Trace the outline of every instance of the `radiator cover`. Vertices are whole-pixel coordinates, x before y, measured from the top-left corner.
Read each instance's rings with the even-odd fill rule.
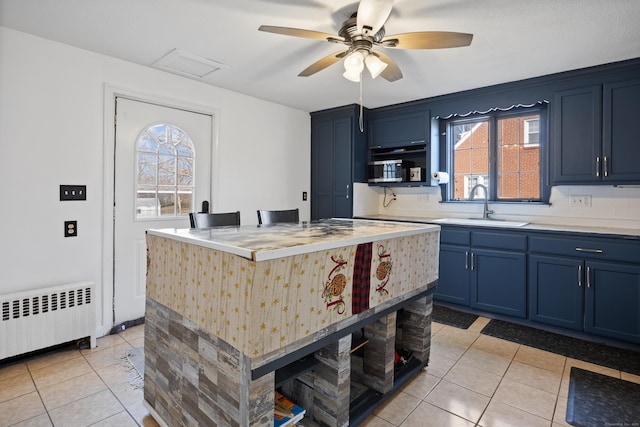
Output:
[[[22,354],[79,339],[89,337],[91,349],[96,346],[95,295],[95,284],[91,282],[76,283],[10,294],[0,295],[0,360]]]

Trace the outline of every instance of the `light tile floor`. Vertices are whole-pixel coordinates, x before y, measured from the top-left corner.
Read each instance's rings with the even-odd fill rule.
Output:
[[[429,365],[364,423],[365,427],[494,426],[567,426],[565,419],[570,367],[575,366],[612,376],[640,383],[640,377],[604,367],[587,363],[480,334],[488,319],[480,317],[469,329],[465,330],[434,323],[432,329],[431,359]],[[30,358],[0,365],[0,426],[119,426],[158,426],[142,404],[142,390],[130,384],[130,370],[123,358],[127,349],[143,346],[144,330],[142,324],[117,334],[99,338],[96,349],[54,351]]]

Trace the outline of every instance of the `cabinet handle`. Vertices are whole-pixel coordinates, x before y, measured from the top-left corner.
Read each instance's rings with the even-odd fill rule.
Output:
[[[608,175],[608,161],[607,156],[604,156],[603,159],[603,166],[604,170],[603,173],[604,177],[607,177]]]
[[[474,270],[475,269],[475,265],[474,265],[475,263],[474,254],[475,253],[471,252],[471,270]]]
[[[600,254],[605,252],[601,249],[596,249],[586,248],[576,247],[575,250],[581,252],[596,253]]]
[[[581,287],[582,287],[582,265],[579,265],[578,270],[578,286]]]
[[[596,177],[599,177],[600,175],[600,156],[597,156],[596,159]]]
[[[347,192],[346,193],[346,198],[349,199],[349,186],[347,183],[346,188]]]
[[[425,143],[425,140],[418,140],[414,141],[411,141],[410,144],[418,144]]]
[[[590,280],[590,268],[588,265],[586,268],[586,287],[589,288],[591,287]]]

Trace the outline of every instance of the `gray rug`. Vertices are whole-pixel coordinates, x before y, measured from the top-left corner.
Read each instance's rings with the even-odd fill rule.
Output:
[[[144,349],[140,347],[138,348],[130,349],[126,351],[124,358],[129,366],[131,371],[129,379],[129,383],[137,387],[143,387],[144,383]]]
[[[481,333],[554,353],[638,375],[640,375],[640,352],[611,346],[599,343],[587,341],[542,330],[535,328],[493,319],[483,329]]]
[[[570,381],[566,417],[566,421],[571,425],[579,427],[604,426],[635,426],[640,425],[640,384],[635,383],[572,367],[570,374]]]
[[[435,304],[433,304],[432,320],[439,323],[463,329],[467,329],[478,319],[478,315],[463,312]]]

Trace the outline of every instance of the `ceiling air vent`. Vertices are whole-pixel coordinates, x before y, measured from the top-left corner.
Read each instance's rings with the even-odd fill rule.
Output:
[[[194,54],[177,49],[174,49],[162,57],[151,65],[152,67],[191,78],[198,79],[203,79],[221,68],[227,68],[227,66],[212,60],[198,56]]]

